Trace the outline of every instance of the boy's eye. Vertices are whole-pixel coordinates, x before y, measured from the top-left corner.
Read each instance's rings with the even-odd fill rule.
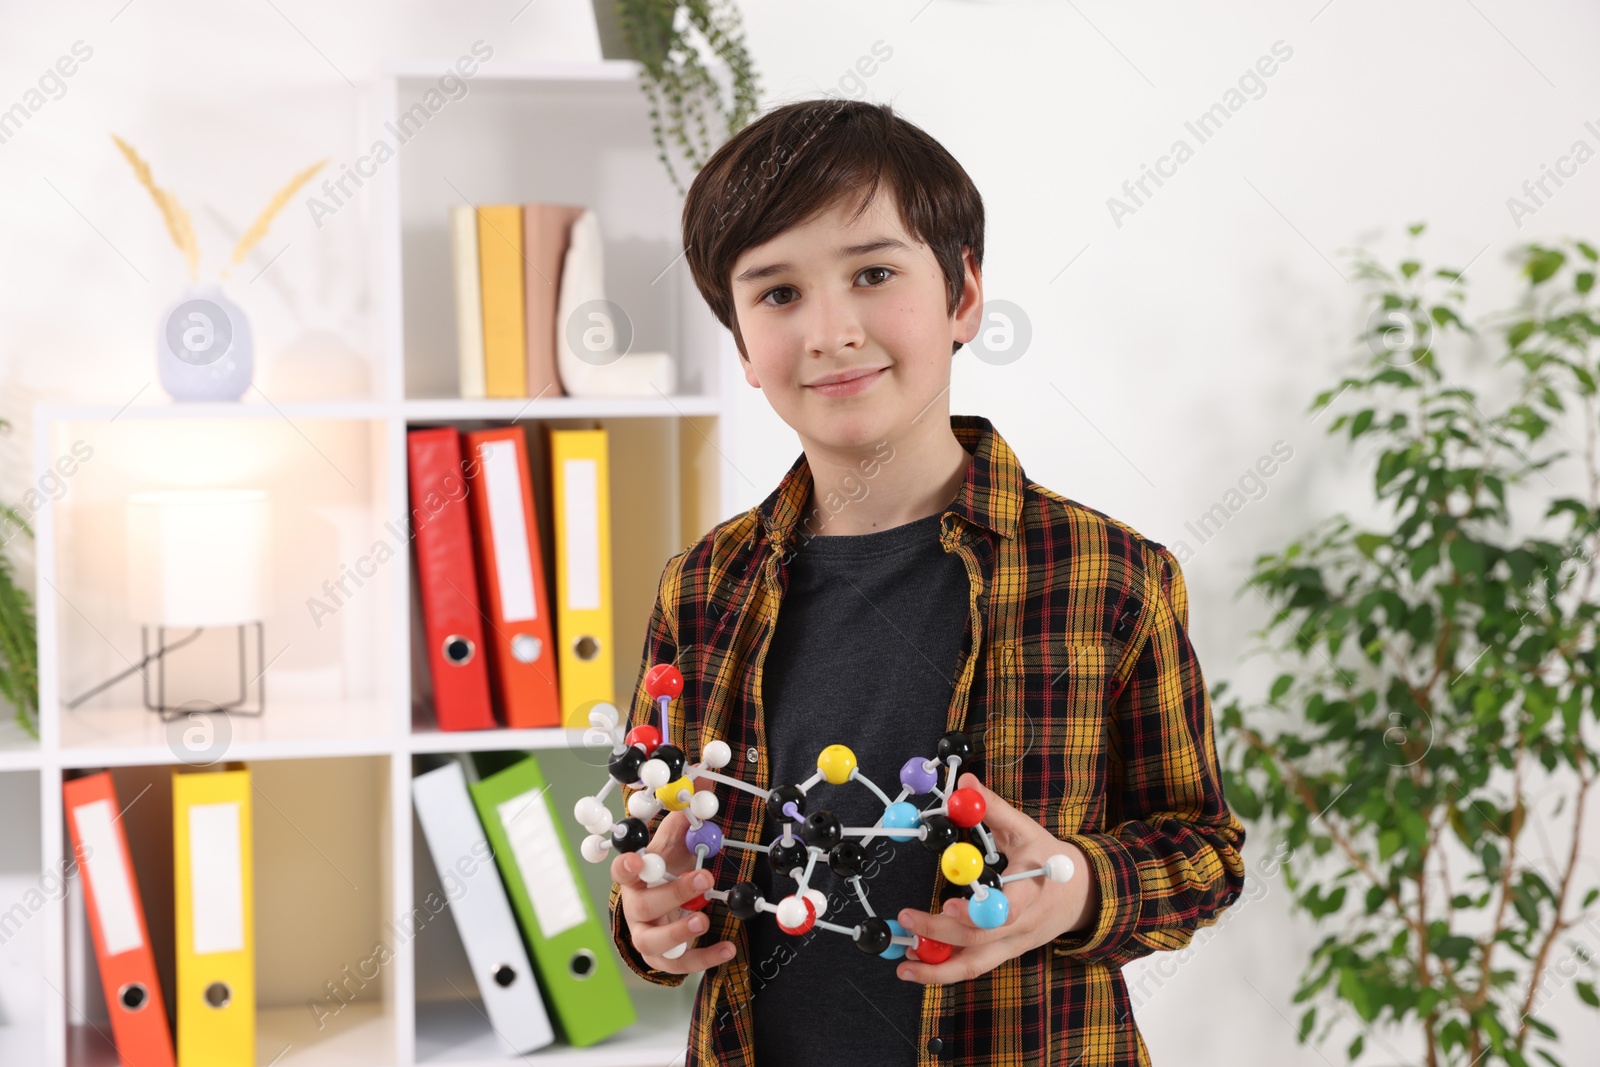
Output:
[[[762,295],[758,302],[768,306],[781,307],[793,302],[792,294],[789,299],[776,301],[769,300],[776,294],[785,293],[793,294],[795,291],[792,286],[778,286]],[[881,266],[874,266],[862,269],[857,275],[858,280],[867,275],[881,274],[882,278],[868,284],[868,287],[877,287],[883,284],[896,273],[893,269]]]

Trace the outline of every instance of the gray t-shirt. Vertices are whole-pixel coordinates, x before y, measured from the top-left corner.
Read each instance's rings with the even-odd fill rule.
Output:
[[[941,512],[867,535],[814,536],[795,550],[763,674],[763,712],[773,785],[799,784],[815,774],[817,754],[828,744],[844,744],[855,753],[861,771],[893,800],[900,794],[899,768],[911,757],[933,758],[945,725],[967,629],[969,581],[959,557],[945,552],[939,542]],[[798,938],[783,934],[769,912],[748,922],[756,1061],[762,1067],[848,1063],[887,1067],[916,1064],[923,986],[896,977],[896,962],[864,954],[848,935],[816,928]],[[905,907],[926,909],[932,897],[938,858],[918,841],[892,842],[879,837],[866,846],[869,859],[863,882],[875,915],[892,920]],[[882,815],[883,803],[860,781],[836,785],[821,781],[807,793],[805,811],[830,810],[847,826],[870,826]],[[809,883],[829,898],[824,919],[851,927],[866,915],[850,884],[819,859]],[[793,879],[773,874],[764,854],[754,879],[766,899],[776,902],[796,889]],[[770,843],[782,828],[768,818],[761,844]],[[919,808],[937,803],[930,794],[907,799]]]

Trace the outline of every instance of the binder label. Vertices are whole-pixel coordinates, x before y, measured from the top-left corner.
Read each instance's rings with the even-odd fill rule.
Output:
[[[506,622],[528,621],[536,617],[529,533],[526,526],[521,476],[516,448],[510,442],[484,442],[480,449],[502,613]]]
[[[240,822],[240,805],[236,802],[193,805],[189,810],[189,829],[193,948],[196,955],[241,951],[245,949]]]
[[[134,898],[131,872],[115,826],[116,815],[109,800],[102,799],[80,805],[74,809],[74,817],[79,838],[87,853],[85,863],[94,893],[100,931],[105,953],[114,956],[143,947],[143,939]]]
[[[598,466],[594,459],[566,459],[564,463],[563,487],[565,527],[565,574],[567,583],[566,608],[573,610],[598,610],[601,606],[600,571]]]
[[[542,788],[520,794],[497,805],[497,812],[506,830],[514,858],[527,890],[543,938],[550,939],[585,922],[587,914],[578,884],[562,847]]]

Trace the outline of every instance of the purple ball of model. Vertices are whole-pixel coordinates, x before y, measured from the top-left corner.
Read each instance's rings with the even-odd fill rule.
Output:
[[[929,793],[937,784],[937,767],[928,768],[924,765],[929,761],[921,757],[912,757],[900,769],[900,780],[903,785],[917,795]]]
[[[708,850],[705,858],[715,857],[720,851],[723,844],[723,834],[716,824],[709,822],[703,822],[698,826],[688,829],[685,834],[685,846],[691,855],[695,855],[699,846],[705,845]]]

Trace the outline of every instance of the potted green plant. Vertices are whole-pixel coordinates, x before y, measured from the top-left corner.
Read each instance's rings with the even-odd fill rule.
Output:
[[[27,591],[18,583],[14,564],[8,553],[9,541],[19,533],[31,539],[33,532],[24,515],[13,506],[0,504],[0,531],[4,531],[4,539],[0,541],[0,699],[14,708],[17,723],[33,737],[37,738],[38,662],[33,602]],[[0,431],[9,431],[11,423],[0,418]]]
[[[1559,996],[1598,1008],[1591,954],[1600,926],[1590,909],[1600,894],[1582,846],[1587,804],[1596,773],[1596,550],[1600,545],[1600,464],[1596,455],[1596,248],[1578,240],[1517,250],[1525,291],[1518,307],[1471,327],[1464,319],[1465,281],[1454,269],[1428,270],[1414,253],[1390,269],[1362,252],[1357,266],[1374,302],[1359,367],[1316,398],[1310,410],[1339,406],[1326,430],[1368,446],[1375,520],[1330,517],[1280,551],[1257,556],[1245,587],[1264,595],[1274,614],[1257,636],[1283,667],[1261,700],[1231,699],[1219,712],[1228,796],[1242,816],[1268,824],[1293,905],[1328,930],[1309,957],[1297,989],[1300,1040],[1321,1042],[1352,1012],[1360,1028],[1345,1048],[1352,1061],[1387,1034],[1403,1033],[1427,1066],[1592,1062],[1592,1049],[1565,1061],[1559,1034],[1544,1016]],[[1469,355],[1491,345],[1501,352],[1486,383],[1470,373]]]
[[[728,0],[613,0],[626,49],[640,65],[640,86],[646,97],[659,158],[680,195],[687,193],[674,162],[675,155],[693,173],[725,139],[743,128],[754,115],[760,91],[758,77],[745,44],[738,9]],[[712,57],[726,67],[730,84],[725,90],[705,61]]]

